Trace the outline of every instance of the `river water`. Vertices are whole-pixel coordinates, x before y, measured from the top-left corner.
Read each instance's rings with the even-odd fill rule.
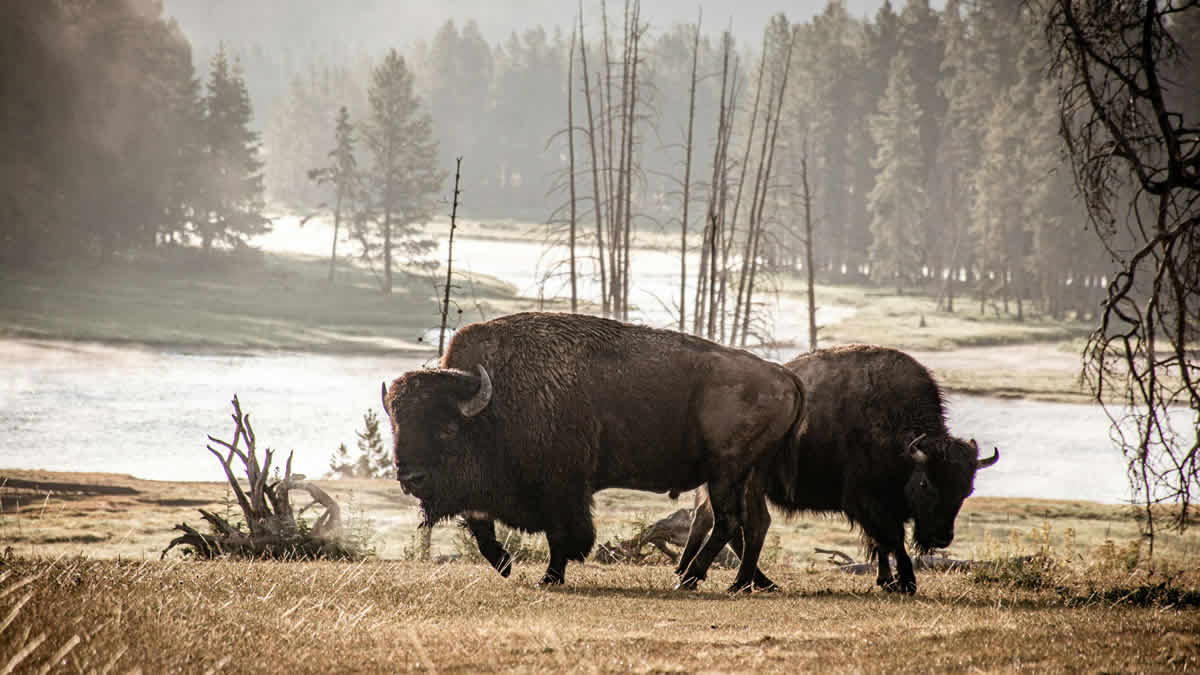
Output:
[[[316,355],[294,353],[212,354],[76,343],[0,340],[0,467],[127,473],[147,479],[224,481],[219,464],[205,449],[208,433],[230,441],[233,430],[229,400],[235,392],[250,415],[261,446],[274,448],[283,455],[295,449],[294,470],[313,476],[324,474],[330,454],[341,442],[352,448],[366,410],[380,412],[379,383],[430,362],[425,357]],[[978,476],[975,494],[1122,502],[1128,495],[1123,460],[1109,438],[1109,421],[1098,406],[963,396],[949,397],[949,426],[956,435],[976,438],[982,447],[1000,447],[1001,462]],[[456,240],[457,257],[466,269],[506,279],[525,294],[535,296],[544,272],[542,248],[533,243]],[[635,299],[643,308],[636,319],[653,325],[671,325],[671,305],[649,301],[677,291],[670,274],[677,273],[678,257],[645,249],[634,256],[639,292]],[[775,321],[776,336],[804,340],[803,301],[789,300],[769,308],[788,321]],[[852,310],[828,307],[821,323],[834,322]],[[308,240],[302,236],[288,245],[303,252]],[[319,236],[309,234],[315,254]],[[782,360],[790,354],[767,354]]]

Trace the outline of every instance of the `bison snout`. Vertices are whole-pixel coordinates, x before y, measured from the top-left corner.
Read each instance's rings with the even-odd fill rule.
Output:
[[[423,484],[427,476],[426,472],[420,471],[411,471],[403,473],[397,472],[397,480],[401,482],[403,490],[408,493],[413,489],[418,488]]]

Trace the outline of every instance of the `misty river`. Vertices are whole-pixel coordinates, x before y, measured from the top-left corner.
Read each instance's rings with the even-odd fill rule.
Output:
[[[327,471],[329,454],[342,442],[353,449],[366,410],[380,411],[379,383],[433,362],[420,356],[357,356],[290,353],[238,354],[194,353],[82,343],[0,340],[0,432],[5,438],[0,467],[119,472],[150,479],[224,481],[222,469],[205,447],[207,434],[231,439],[230,399],[235,392],[251,416],[261,445],[285,453],[295,449],[294,470],[316,477]],[[952,395],[948,402],[949,426],[956,435],[976,438],[983,448],[1000,447],[1001,462],[978,476],[975,494],[1121,502],[1128,496],[1123,459],[1111,442],[1109,421],[1099,406]],[[521,294],[536,296],[546,256],[537,243],[463,239],[455,241],[458,256],[472,271],[496,276],[514,284]],[[653,325],[670,325],[669,304],[648,302],[678,290],[671,281],[679,259],[666,252],[642,250],[635,254],[640,304],[647,309],[635,319]],[[776,308],[775,336],[806,340],[803,301],[789,300]],[[302,253],[325,242],[309,227],[302,237],[289,238],[288,248]],[[823,311],[820,323],[832,323],[853,310],[834,307]],[[264,248],[278,248],[279,241],[266,240]],[[789,358],[791,353],[766,356],[777,359]]]

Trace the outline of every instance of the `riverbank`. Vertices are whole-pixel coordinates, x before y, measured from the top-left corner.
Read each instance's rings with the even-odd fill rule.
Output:
[[[373,272],[349,264],[339,265],[334,283],[328,283],[328,259],[253,251],[204,253],[194,248],[166,248],[133,260],[107,265],[84,263],[47,269],[0,268],[0,337],[142,346],[188,352],[246,353],[280,350],[338,354],[427,352],[440,320],[439,305],[432,299],[435,280],[429,275],[397,269],[393,293],[384,296]],[[508,312],[522,306],[510,284],[479,275],[469,280],[470,304],[451,317],[450,326],[482,316]]]
[[[198,508],[220,513],[238,512],[227,483],[144,480],[121,474],[0,469],[0,550],[9,545],[18,555],[50,557],[80,555],[97,558],[154,559],[175,535],[172,528],[180,522],[202,525]],[[1002,555],[1028,555],[1044,549],[1070,557],[1091,558],[1106,550],[1121,550],[1131,561],[1143,558],[1146,552],[1138,531],[1139,509],[1126,505],[1067,500],[985,497],[970,497],[958,517],[950,556],[965,559],[987,559]],[[368,532],[377,556],[382,559],[404,559],[419,518],[416,502],[389,479],[317,480],[342,507],[350,526]],[[838,549],[854,557],[861,556],[859,535],[840,517],[810,515],[787,518],[775,513],[766,555],[771,565],[801,569],[828,568],[825,555],[814,553],[814,548]],[[630,490],[609,489],[596,494],[597,543],[630,536],[636,528],[691,505],[690,494],[673,501],[664,495]],[[1200,559],[1200,532],[1191,527],[1184,535],[1160,532],[1155,543],[1155,559],[1193,565]],[[458,527],[447,524],[434,529],[433,554],[454,556],[465,552]],[[521,569],[529,577],[535,565]]]
[[[331,355],[432,355],[440,318],[433,290],[439,282],[430,275],[397,274],[393,295],[380,294],[374,273],[349,264],[340,264],[334,284],[327,283],[328,260],[313,256],[253,251],[207,255],[193,248],[165,249],[133,262],[106,266],[67,266],[52,270],[0,269],[0,337],[39,341],[93,342],[191,353],[250,354],[286,351]],[[820,327],[820,345],[865,341],[909,350],[932,369],[949,392],[1075,402],[1089,401],[1091,393],[1079,382],[1081,338],[1091,329],[1086,323],[976,315],[970,307],[953,314],[936,311],[932,297],[887,295],[868,288],[818,285],[818,306],[837,309],[836,322]],[[448,325],[454,326],[507,313],[538,308],[566,310],[564,301],[521,297],[516,287],[492,275],[457,275],[456,301]],[[771,352],[784,361],[808,347],[785,339]],[[784,279],[779,293],[794,296],[803,292],[800,280]],[[519,239],[515,224],[498,229],[497,239]],[[776,317],[776,324],[801,325],[803,317]]]

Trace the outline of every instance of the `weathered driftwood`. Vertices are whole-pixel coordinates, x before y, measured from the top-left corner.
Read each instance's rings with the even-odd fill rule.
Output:
[[[342,541],[343,530],[339,505],[321,488],[305,480],[305,475],[292,473],[292,452],[288,455],[282,479],[271,482],[269,478],[274,451],[266,448],[260,465],[256,447],[256,437],[248,415],[242,413],[236,394],[232,401],[235,430],[231,443],[209,435],[209,440],[223,449],[206,446],[219,460],[244,518],[245,530],[235,526],[217,514],[200,509],[203,519],[210,524],[216,534],[205,534],[182,522],[174,527],[184,534],[173,539],[159,557],[164,557],[174,546],[190,546],[196,555],[202,558],[212,558],[221,556],[282,558],[351,557],[355,555]],[[291,491],[305,490],[313,501],[305,510],[315,504],[325,508],[310,527],[302,531],[291,503]],[[233,466],[234,457],[240,460],[245,474],[248,493],[236,476]]]
[[[952,559],[942,553],[930,553],[912,558],[914,570],[955,571],[966,571],[979,564],[981,561]],[[841,551],[830,549],[814,548],[814,552],[828,555],[827,561],[837,566],[840,571],[852,574],[862,575],[878,573],[878,566],[876,562],[858,562],[852,557]]]
[[[687,540],[692,518],[692,509],[681,508],[669,516],[646,527],[629,539],[611,541],[601,545],[594,556],[595,561],[602,563],[619,563],[646,564],[652,562],[656,553],[660,553],[673,564],[677,563],[680,553],[671,549],[672,546],[682,549]],[[737,567],[738,559],[727,546],[714,562],[725,567]]]

